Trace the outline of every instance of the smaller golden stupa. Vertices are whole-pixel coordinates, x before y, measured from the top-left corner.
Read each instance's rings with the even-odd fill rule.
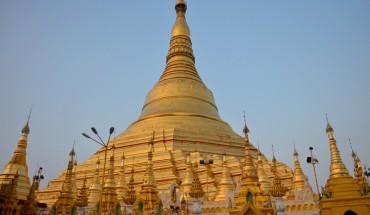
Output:
[[[241,188],[237,195],[234,198],[235,207],[230,209],[229,210],[230,215],[248,214],[265,215],[273,215],[273,210],[271,206],[271,198],[268,194],[263,192],[258,181],[257,170],[254,165],[251,154],[252,146],[250,143],[248,134],[249,130],[245,122],[245,125],[243,130],[245,137],[245,155],[244,168],[242,174]]]
[[[324,215],[348,214],[349,215],[356,214],[361,215],[370,214],[370,197],[369,193],[362,193],[359,185],[348,172],[347,168],[342,161],[334,136],[334,131],[327,118],[327,122],[326,131],[329,137],[330,153],[331,157],[330,170],[330,175],[324,188],[322,192],[322,198],[320,202],[321,213]]]

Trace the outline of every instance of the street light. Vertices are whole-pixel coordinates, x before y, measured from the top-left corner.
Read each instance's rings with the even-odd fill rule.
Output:
[[[207,156],[208,157],[206,153],[205,159],[203,158],[199,161],[199,163],[206,166],[206,179],[207,183],[206,187],[207,191],[206,198],[207,196],[207,201],[209,201],[208,185],[208,166],[212,164],[213,164],[213,156],[211,153],[210,157],[211,158],[207,160]],[[202,155],[200,156],[204,157]]]
[[[321,197],[319,189],[318,184],[317,176],[315,168],[315,164],[318,164],[318,160],[313,156],[313,147],[309,147],[310,152],[311,156],[312,157],[307,157],[307,163],[311,163],[313,167],[315,179],[316,184],[317,192],[319,196],[319,198]]]
[[[40,181],[44,179],[44,175],[43,177],[42,172],[43,168],[41,166],[38,170],[37,174],[34,176],[33,177],[33,183],[37,183],[34,185],[36,185],[35,190],[38,190],[40,183]]]
[[[111,127],[109,131],[109,136],[107,142],[105,143],[99,135],[97,131],[94,127],[91,127],[92,132],[98,137],[100,141],[98,141],[85,133],[82,133],[83,136],[87,138],[92,140],[105,148],[104,162],[103,169],[102,186],[101,186],[99,202],[99,214],[103,213],[102,212],[102,201],[103,191],[105,180],[105,176],[106,162],[108,145],[112,134],[113,134],[114,130],[114,127]]]

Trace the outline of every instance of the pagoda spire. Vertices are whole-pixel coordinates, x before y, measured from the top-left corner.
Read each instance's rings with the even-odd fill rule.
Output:
[[[16,188],[17,194],[17,198],[22,200],[26,200],[29,193],[30,187],[30,179],[28,175],[28,166],[26,160],[26,154],[28,142],[28,135],[30,132],[29,124],[32,108],[31,109],[28,116],[27,122],[21,130],[21,134],[16,148],[11,159],[5,167],[3,171],[0,175],[0,184],[4,183],[5,184],[10,183],[11,179],[15,177],[16,174],[18,174]]]
[[[127,196],[124,197],[123,201],[128,205],[133,205],[136,200],[136,191],[134,185],[134,166],[132,166],[131,173],[131,177],[129,181],[128,187]]]
[[[285,195],[287,191],[287,188],[282,185],[281,180],[278,174],[276,163],[276,159],[274,153],[274,149],[273,151],[273,160],[272,158],[273,165],[272,170],[274,177],[273,182],[273,186],[271,191],[270,192],[273,197],[281,197]]]
[[[154,133],[153,131],[152,137],[148,145],[148,161],[146,170],[143,181],[143,185],[141,186],[149,186],[155,188],[156,188],[156,182],[153,169],[153,160],[152,162],[153,157],[153,153],[154,149],[153,145],[154,137]]]
[[[343,162],[342,161],[333,133],[334,133],[334,130],[330,124],[327,115],[326,118],[327,122],[326,131],[327,133],[329,138],[330,150],[331,159],[330,168],[330,178],[333,177],[338,177],[346,175],[349,175],[348,171]]]
[[[71,209],[75,207],[75,202],[76,196],[74,192],[73,194],[73,181],[72,183],[73,172],[74,160],[75,156],[74,145],[73,147],[69,154],[69,160],[65,177],[60,193],[57,200],[52,208],[52,210],[56,210],[56,214],[60,214],[66,212],[69,214],[67,211],[71,212],[73,210]]]
[[[262,190],[265,194],[268,194],[271,190],[272,186],[270,180],[265,171],[263,165],[262,154],[259,148],[258,147],[257,157],[258,155],[258,160],[257,164],[258,168],[257,173],[258,177],[258,181],[261,186],[260,186]]]
[[[101,185],[99,173],[100,160],[99,157],[96,163],[96,167],[94,176],[94,180],[92,184],[89,189],[89,205],[90,207],[94,207],[99,201],[99,197],[101,188]]]
[[[76,206],[82,208],[84,211],[84,207],[88,206],[88,195],[87,191],[88,189],[86,186],[87,179],[86,178],[86,174],[83,181],[83,184],[80,190],[77,195],[76,202]]]
[[[109,163],[108,175],[103,188],[102,199],[102,212],[105,214],[110,212],[114,212],[118,203],[117,195],[116,190],[116,185],[114,175],[114,158],[115,146],[113,143],[112,150],[112,155],[110,156]]]
[[[272,169],[274,177],[273,180],[272,188],[270,192],[271,196],[273,196],[274,197],[276,202],[275,201],[276,214],[279,215],[285,215],[285,208],[284,203],[282,197],[286,194],[287,190],[287,188],[282,185],[281,180],[278,174],[276,163],[276,159],[274,153],[273,147],[272,146],[273,154],[273,158],[272,160],[273,164],[273,168]]]
[[[331,157],[330,170],[330,174],[329,178],[326,183],[325,188],[323,188],[321,193],[320,208],[322,212],[329,214],[344,214],[349,208],[353,208],[354,205],[356,205],[356,213],[361,214],[370,214],[370,210],[368,206],[368,202],[370,202],[370,197],[368,194],[368,187],[360,187],[356,180],[349,174],[347,169],[341,159],[339,151],[336,144],[336,141],[333,134],[334,130],[330,124],[326,116],[327,122],[326,131],[328,135],[329,139]],[[340,202],[340,204],[336,203]]]
[[[295,187],[299,190],[300,190],[304,189],[305,185],[306,177],[304,174],[299,161],[298,157],[298,153],[294,145],[294,154],[293,152],[294,160],[294,165],[293,182]]]
[[[354,151],[351,142],[350,138],[349,141],[349,142],[351,146],[352,153],[352,157],[354,161],[354,173],[355,179],[354,177],[355,182],[359,185],[360,189],[361,189],[360,192],[366,193],[370,191],[368,182],[364,174],[363,167],[362,169],[361,161],[357,154]]]
[[[117,192],[118,198],[121,203],[123,203],[123,199],[127,194],[127,189],[128,191],[125,175],[125,158],[124,151],[122,151],[121,161],[121,165],[119,175],[119,180],[117,184]]]
[[[246,122],[245,113],[244,116],[244,126],[243,131],[245,138],[245,155],[243,175],[243,181],[250,182],[258,182],[258,178],[257,171],[254,165],[251,154],[252,146],[250,143],[248,134],[249,132]]]
[[[192,185],[189,194],[192,198],[199,198],[203,197],[205,193],[204,192],[202,187],[200,181],[197,171],[197,165],[194,165],[194,167],[192,167],[193,176],[194,176],[192,183]]]
[[[144,175],[143,182],[141,186],[141,190],[138,198],[137,198],[133,208],[133,213],[154,214],[162,213],[160,211],[161,209],[160,204],[162,204],[160,199],[158,195],[158,193],[153,167],[153,156],[154,146],[153,148],[154,142],[154,133],[155,135],[154,131],[150,140],[148,144],[148,161],[145,174]]]
[[[229,194],[234,193],[235,187],[234,189],[234,184],[230,174],[230,171],[228,165],[226,154],[223,155],[222,170],[222,174],[221,179],[218,186],[218,192],[216,196],[215,201],[222,200],[229,200]]]
[[[72,179],[72,192],[75,194],[77,194],[77,183],[76,179],[77,173],[77,157],[74,161]]]
[[[129,127],[127,131],[134,130],[136,126],[144,125],[144,120],[147,121],[146,126],[151,126],[157,124],[153,121],[150,122],[146,119],[152,119],[155,115],[155,120],[161,121],[164,117],[175,116],[173,123],[177,123],[176,118],[180,117],[187,116],[195,120],[188,121],[183,123],[191,123],[191,125],[200,128],[198,124],[193,122],[206,119],[213,120],[217,123],[221,123],[220,127],[225,127],[225,132],[232,129],[220,118],[216,104],[212,93],[203,82],[196,69],[195,64],[195,58],[193,53],[192,44],[190,37],[190,30],[185,17],[187,6],[186,2],[182,0],[178,0],[175,6],[176,14],[176,20],[172,29],[170,45],[166,59],[166,66],[159,80],[147,95],[140,118]]]
[[[243,131],[245,136],[245,155],[244,168],[242,173],[241,186],[239,191],[237,195],[234,195],[234,201],[235,207],[228,209],[229,213],[233,215],[236,214],[245,214],[250,208],[254,213],[252,214],[271,214],[272,208],[268,206],[271,199],[269,194],[263,191],[259,183],[259,179],[256,168],[254,165],[251,154],[252,145],[250,144],[248,134],[249,130],[246,124],[245,115],[244,116],[244,127]]]
[[[192,166],[190,156],[190,152],[188,152],[186,158],[186,171],[184,180],[181,186],[183,187],[183,191],[185,192],[189,192],[193,179]]]

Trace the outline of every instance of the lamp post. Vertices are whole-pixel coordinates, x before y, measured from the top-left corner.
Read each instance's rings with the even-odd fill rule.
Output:
[[[204,160],[204,158],[199,161],[199,163],[206,166],[206,179],[207,183],[206,188],[207,192],[206,197],[208,202],[209,200],[208,185],[208,166],[212,164],[213,164],[213,156],[211,153],[210,158],[211,159],[207,159],[208,157],[207,153]]]
[[[92,140],[105,148],[104,160],[103,169],[102,185],[101,187],[99,201],[99,214],[101,215],[102,213],[102,201],[103,191],[105,180],[105,176],[106,162],[108,146],[111,136],[114,131],[114,127],[111,127],[109,131],[109,136],[107,141],[105,144],[104,142],[99,135],[97,131],[94,127],[91,127],[92,132],[98,137],[100,141],[97,140],[91,137],[85,133],[82,133],[83,136],[87,138]]]
[[[315,179],[316,184],[317,192],[319,196],[320,197],[321,197],[318,185],[317,175],[316,173],[315,164],[318,164],[318,160],[313,156],[313,147],[309,147],[310,152],[311,156],[312,157],[307,157],[307,163],[311,163],[313,167]]]
[[[41,166],[38,170],[37,174],[34,176],[33,177],[33,183],[37,183],[36,184],[35,190],[38,190],[40,183],[40,181],[44,179],[44,175],[43,177],[42,172],[43,168]]]

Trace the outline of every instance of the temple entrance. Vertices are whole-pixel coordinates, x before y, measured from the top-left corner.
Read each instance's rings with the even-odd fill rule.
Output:
[[[357,213],[353,212],[355,211],[349,210],[345,212],[344,215],[357,215]]]

